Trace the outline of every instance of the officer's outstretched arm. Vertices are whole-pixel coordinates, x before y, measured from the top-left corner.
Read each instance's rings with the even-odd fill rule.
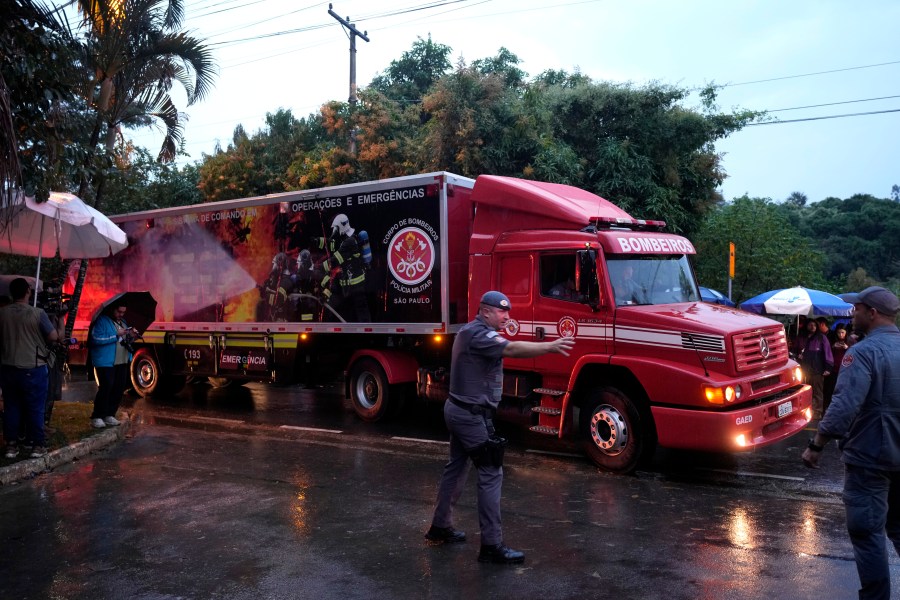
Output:
[[[568,356],[569,352],[574,346],[574,339],[569,337],[562,337],[550,342],[534,342],[516,341],[508,343],[505,347],[503,353],[503,357],[518,358],[527,358],[534,357],[549,353],[556,353]]]

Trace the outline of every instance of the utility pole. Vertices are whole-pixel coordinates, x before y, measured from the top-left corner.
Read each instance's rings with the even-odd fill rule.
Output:
[[[332,4],[329,4],[328,13],[350,31],[350,88],[349,103],[353,109],[358,101],[357,95],[356,74],[356,38],[357,36],[368,42],[370,41],[367,35],[367,31],[360,32],[350,20],[349,16],[344,20],[332,10]]]

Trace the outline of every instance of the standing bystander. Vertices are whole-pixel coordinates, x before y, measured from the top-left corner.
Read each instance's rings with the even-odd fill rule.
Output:
[[[91,361],[94,367],[98,388],[91,417],[91,425],[96,428],[120,425],[115,416],[128,382],[131,357],[130,342],[134,340],[135,333],[124,320],[127,309],[124,305],[111,304],[97,319],[92,327],[89,337]]]
[[[845,467],[843,499],[849,533],[861,585],[858,598],[889,600],[890,596],[890,575],[886,543],[888,538],[900,553],[900,331],[895,323],[900,304],[896,295],[882,287],[872,286],[858,293],[841,295],[842,299],[854,305],[853,328],[867,335],[847,350],[843,358],[832,402],[801,458],[808,467],[817,468],[821,452],[829,439],[837,439]]]
[[[501,399],[502,383],[502,361],[503,357],[526,358],[551,353],[566,354],[574,345],[574,338],[562,337],[550,342],[510,342],[497,332],[504,330],[509,320],[510,302],[502,292],[490,291],[482,295],[477,316],[458,332],[452,348],[449,397],[444,407],[444,418],[450,434],[450,458],[443,471],[431,525],[425,536],[431,542],[463,542],[466,538],[465,533],[454,528],[452,524],[453,510],[462,492],[469,470],[469,458],[476,467],[478,476],[477,502],[481,539],[479,562],[508,563],[522,563],[525,554],[505,546],[502,534],[500,508],[504,439],[496,435],[492,420]]]
[[[825,378],[824,391],[824,407],[826,411],[830,403],[836,384],[841,362],[846,351],[850,346],[847,327],[842,323],[836,326],[830,339],[833,358],[833,368],[830,374]]]
[[[824,407],[824,380],[833,367],[833,357],[829,340],[819,331],[817,322],[810,318],[806,324],[806,337],[799,355],[799,362],[806,380],[811,385],[813,398],[812,406],[813,410],[813,419],[822,419]]]
[[[31,447],[30,457],[44,456],[47,452],[44,428],[44,414],[48,388],[48,358],[51,352],[47,344],[58,341],[58,335],[44,311],[29,304],[31,287],[25,278],[16,278],[9,285],[12,303],[0,309],[0,386],[3,390],[4,402],[4,436],[6,443],[5,458],[14,458],[19,455],[18,435],[20,422],[24,416],[25,428],[24,447]]]

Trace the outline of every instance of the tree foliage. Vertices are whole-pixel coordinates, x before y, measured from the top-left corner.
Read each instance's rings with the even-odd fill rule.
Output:
[[[3,205],[20,189],[45,200],[51,189],[67,189],[83,159],[85,148],[77,142],[86,138],[85,104],[80,95],[83,86],[84,74],[80,43],[74,36],[67,22],[53,9],[38,1],[12,0],[4,4],[4,24],[0,32],[0,190]]]
[[[389,66],[384,72],[373,79],[369,87],[373,90],[379,92],[389,99],[399,103],[418,103],[432,87],[451,67],[449,59],[451,47],[433,42],[429,36],[427,40],[419,38],[414,42],[410,50],[403,53],[400,59],[391,62]]]
[[[698,278],[702,285],[723,289],[727,286],[729,251],[729,242],[735,243],[735,276],[732,288],[732,298],[738,303],[765,291],[796,286],[823,289],[830,288],[822,275],[823,255],[789,223],[780,207],[767,199],[743,196],[709,214],[697,232],[694,241],[700,259],[696,264]]]
[[[826,277],[841,280],[857,267],[864,267],[870,277],[883,282],[900,280],[900,203],[865,195],[856,195],[844,200],[831,198],[809,205],[799,213],[799,231],[806,237],[814,241],[827,257],[824,267]]]

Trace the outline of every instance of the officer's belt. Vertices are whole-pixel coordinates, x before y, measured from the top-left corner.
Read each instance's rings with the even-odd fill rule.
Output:
[[[452,397],[448,397],[448,401],[454,405],[476,415],[485,416],[492,419],[496,412],[496,409],[480,405],[475,405],[471,403],[463,402]]]

